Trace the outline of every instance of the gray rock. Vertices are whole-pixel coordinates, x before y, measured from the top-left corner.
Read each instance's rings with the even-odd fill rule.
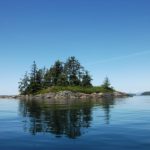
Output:
[[[11,96],[7,96],[7,98],[13,98],[26,99],[33,100],[31,99],[39,100],[43,100],[41,99],[46,100],[55,101],[59,103],[64,102],[66,102],[74,100],[95,100],[108,99],[124,97],[130,96],[128,94],[120,92],[117,92],[117,91],[113,93],[96,93],[88,94],[75,92],[67,91],[61,91],[57,93],[52,92],[44,94],[32,95],[27,95]],[[2,97],[1,95],[0,98]],[[6,99],[6,96],[5,97]]]

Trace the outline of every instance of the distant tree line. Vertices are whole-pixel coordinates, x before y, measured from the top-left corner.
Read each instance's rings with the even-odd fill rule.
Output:
[[[30,73],[28,73],[26,72],[24,76],[19,83],[19,88],[20,94],[32,94],[36,93],[42,89],[45,89],[54,86],[74,86],[91,87],[92,85],[91,81],[93,80],[87,70],[85,70],[83,66],[80,63],[75,57],[69,57],[66,61],[66,62],[57,61],[48,69],[44,68],[40,69],[38,68],[35,61],[33,63],[32,68]]]

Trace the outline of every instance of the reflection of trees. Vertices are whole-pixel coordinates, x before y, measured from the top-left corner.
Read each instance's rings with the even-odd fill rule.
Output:
[[[110,118],[110,110],[112,105],[114,105],[114,100],[112,99],[104,99],[106,100],[102,100],[101,104],[103,109],[104,109],[105,114],[105,118],[106,124],[109,124]]]
[[[87,128],[91,126],[90,125],[92,118],[92,108],[94,104],[91,102],[82,103],[65,106],[53,104],[54,105],[49,105],[48,102],[42,101],[42,102],[32,100],[34,101],[20,101],[20,107],[19,107],[21,114],[27,119],[24,123],[24,128],[29,131],[33,134],[36,134],[40,132],[49,132],[56,135],[58,137],[65,135],[70,138],[75,138],[79,136],[81,136],[83,128]],[[101,105],[105,112],[105,116],[106,124],[109,124],[110,112],[110,106],[114,104],[114,100],[103,100],[99,102],[98,101],[98,105]]]
[[[91,105],[78,105],[72,106],[60,107],[56,105],[48,105],[48,104],[44,102],[30,101],[20,101],[20,111],[22,115],[28,119],[30,119],[25,122],[25,128],[31,132],[33,134],[35,134],[39,132],[49,132],[54,134],[57,136],[66,135],[70,138],[74,138],[81,135],[81,129],[90,127],[90,122],[92,118],[91,115]]]

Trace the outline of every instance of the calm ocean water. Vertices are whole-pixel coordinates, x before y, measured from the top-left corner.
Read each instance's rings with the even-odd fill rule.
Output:
[[[40,150],[56,150],[54,149],[68,150],[72,149],[73,150],[85,149],[94,150],[114,150],[118,149],[121,150],[150,150],[150,96],[136,96],[134,97],[121,99],[109,100],[105,100],[97,102],[93,102],[89,101],[82,103],[77,102],[72,104],[65,105],[51,104],[46,101],[40,101],[38,102],[34,101],[12,100],[14,99],[6,100],[0,99],[0,150],[29,150],[33,149]]]

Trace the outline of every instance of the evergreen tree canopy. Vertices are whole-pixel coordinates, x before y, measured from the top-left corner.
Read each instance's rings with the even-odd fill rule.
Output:
[[[91,82],[92,80],[91,76],[89,74],[75,57],[70,57],[65,61],[67,62],[62,62],[58,60],[48,69],[44,68],[42,69],[38,69],[38,68],[35,61],[33,63],[30,74],[28,76],[27,72],[22,80],[21,78],[21,82],[19,82],[19,88],[20,94],[35,94],[39,91],[43,89],[46,89],[53,86],[78,86],[87,87],[92,86]],[[107,81],[106,83],[106,80],[104,86],[107,87],[109,87],[109,82]]]
[[[82,86],[92,86],[91,82],[92,80],[91,76],[89,74],[87,70],[83,76],[82,81]]]
[[[68,79],[69,85],[74,85],[72,86],[77,85],[81,85],[81,82],[82,74],[84,74],[84,70],[83,65],[82,67],[78,60],[74,57],[69,57],[66,62],[64,68],[65,74],[66,74]]]
[[[110,88],[111,85],[109,80],[108,77],[106,77],[102,85],[103,88],[106,89],[110,89],[111,87]]]
[[[21,79],[21,81],[19,83],[19,92],[23,94],[28,94],[28,90],[30,82],[29,81],[28,73],[26,72],[23,79]]]

